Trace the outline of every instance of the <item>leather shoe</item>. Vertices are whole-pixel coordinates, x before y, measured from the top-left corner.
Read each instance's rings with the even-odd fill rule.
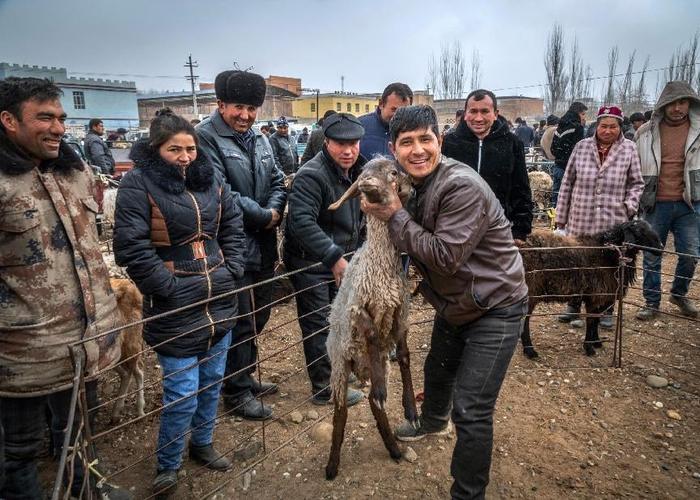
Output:
[[[364,397],[364,393],[361,391],[356,389],[348,388],[346,398],[346,406],[349,407],[353,406],[361,401]],[[316,405],[326,405],[331,404],[332,401],[330,388],[312,397],[311,402]]]
[[[243,396],[238,398],[224,397],[225,408],[232,410],[232,414],[248,420],[260,421],[270,419],[272,416],[272,409],[264,404],[260,401],[255,399],[252,393],[248,392]]]
[[[189,452],[190,458],[212,470],[225,471],[231,469],[232,463],[228,458],[222,455],[213,448],[212,444],[201,446],[195,446],[190,443]]]
[[[269,395],[277,393],[280,387],[276,384],[271,382],[259,382],[253,378],[252,380],[251,392],[254,396],[265,395]]]

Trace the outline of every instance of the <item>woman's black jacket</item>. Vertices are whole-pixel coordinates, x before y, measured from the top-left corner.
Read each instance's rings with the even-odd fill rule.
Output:
[[[117,194],[115,214],[114,247],[116,264],[123,266],[144,296],[144,319],[234,290],[244,271],[246,244],[241,210],[237,198],[201,150],[183,174],[178,167],[168,164],[145,141],[135,145],[131,155],[136,167],[124,176]],[[237,301],[235,293],[202,305],[174,312],[144,324],[144,340],[160,354],[177,357],[188,357],[203,353],[220,340],[235,323],[231,318],[237,314]]]

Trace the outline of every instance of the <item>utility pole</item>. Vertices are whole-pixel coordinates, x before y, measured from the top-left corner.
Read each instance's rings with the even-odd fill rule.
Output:
[[[199,77],[199,75],[194,75],[193,70],[194,68],[198,67],[197,61],[193,61],[190,53],[187,61],[184,66],[189,68],[189,76],[184,77],[191,82],[191,86],[193,109],[193,113],[196,119],[199,115],[195,84],[196,81]]]

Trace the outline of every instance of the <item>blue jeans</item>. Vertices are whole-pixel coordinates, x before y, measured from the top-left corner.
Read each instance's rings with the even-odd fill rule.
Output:
[[[157,457],[158,471],[167,470],[178,470],[181,465],[186,433],[191,429],[190,443],[194,446],[211,445],[222,379],[224,373],[227,353],[231,340],[230,330],[219,342],[207,351],[196,356],[180,358],[157,354],[163,371],[163,406],[176,401],[181,401],[164,409],[162,413],[159,432]],[[199,388],[209,387],[195,395]],[[200,363],[204,358],[211,358]]]
[[[552,177],[553,183],[552,188],[551,203],[552,207],[556,207],[558,195],[563,178],[566,170],[556,165],[552,168]]]
[[[698,214],[683,201],[676,202],[657,202],[653,211],[645,215],[645,219],[657,233],[664,247],[670,230],[674,236],[675,252],[698,256],[700,241],[699,235]],[[656,256],[645,251],[643,263],[644,270],[643,295],[647,306],[655,308],[659,307],[661,296],[661,267],[662,255]],[[694,272],[697,258],[680,256],[675,270],[671,293],[676,296],[686,296]]]
[[[482,317],[469,324],[457,326],[451,325],[439,316],[435,317],[430,349],[424,365],[424,398],[421,420],[426,431],[433,432],[445,428],[451,415],[456,428],[457,439],[452,458],[451,471],[454,481],[451,490],[452,499],[483,498],[488,483],[493,443],[493,410],[511,358],[519,339],[521,321],[527,310],[527,300],[511,306],[490,310]]]

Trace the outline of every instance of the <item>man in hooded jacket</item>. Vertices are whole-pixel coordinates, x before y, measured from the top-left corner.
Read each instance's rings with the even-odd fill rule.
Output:
[[[465,113],[455,129],[445,135],[442,146],[442,153],[447,156],[470,166],[482,176],[499,200],[507,218],[512,224],[511,230],[514,240],[523,240],[531,233],[533,214],[532,196],[526,168],[523,143],[510,131],[504,118],[498,116],[496,95],[487,90],[475,90],[469,94],[465,103]]]
[[[673,233],[675,251],[684,255],[679,256],[674,275],[669,302],[677,306],[684,316],[696,317],[699,311],[687,296],[690,281],[693,277],[697,258],[700,235],[698,229],[698,214],[700,210],[700,96],[684,81],[672,81],[667,84],[659,97],[650,121],[640,127],[637,133],[637,144],[645,186],[640,201],[640,211],[658,234],[664,246],[669,232]],[[649,320],[658,314],[661,296],[661,257],[645,252],[643,294],[647,305],[636,314],[637,319]]]

